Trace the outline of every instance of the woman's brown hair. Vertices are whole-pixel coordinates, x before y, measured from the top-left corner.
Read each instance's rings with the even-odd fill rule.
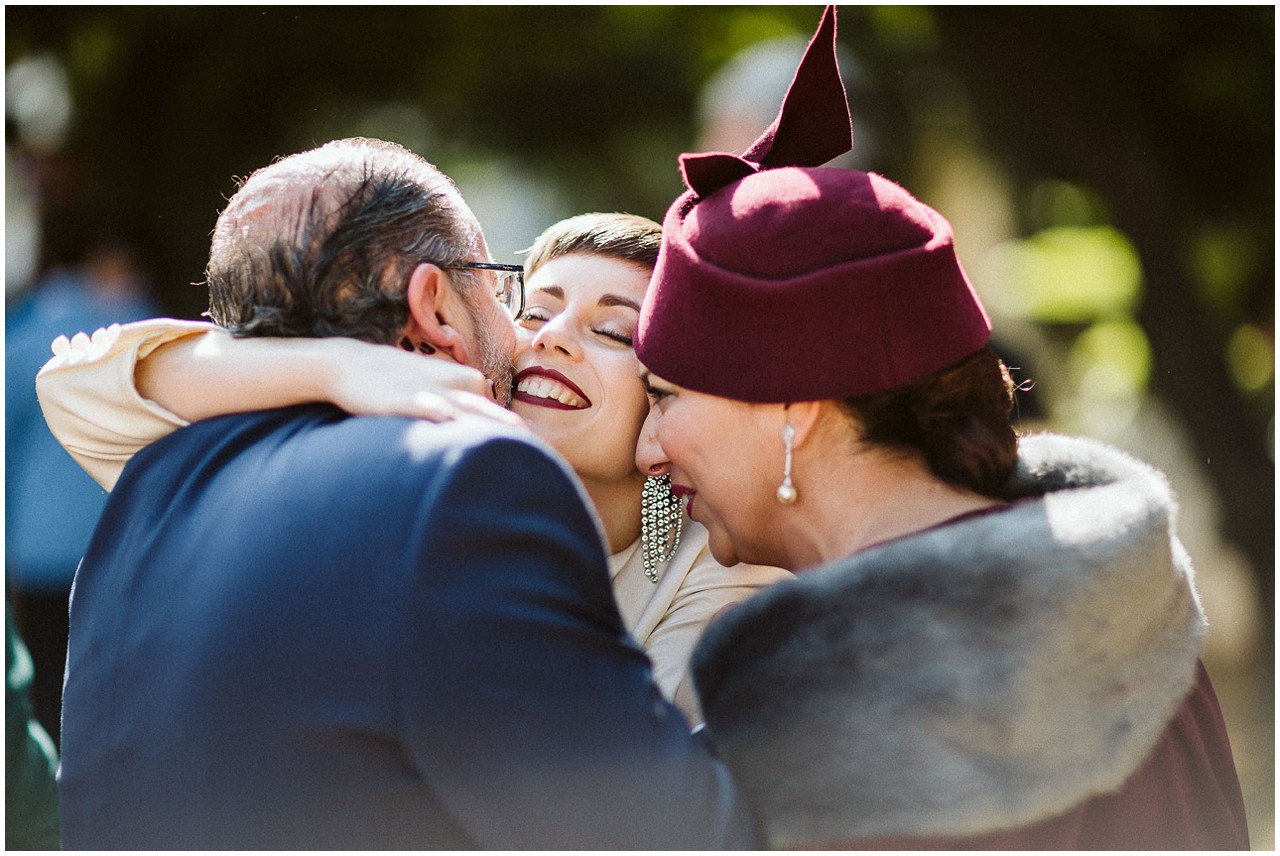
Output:
[[[863,441],[921,456],[935,475],[948,483],[987,496],[997,496],[1013,472],[1017,455],[1017,438],[1010,419],[1015,385],[1004,362],[989,348],[984,348],[952,367],[898,389],[839,400],[840,408],[859,423]]]

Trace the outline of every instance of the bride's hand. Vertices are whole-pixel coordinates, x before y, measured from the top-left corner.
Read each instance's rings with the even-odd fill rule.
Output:
[[[521,419],[495,402],[492,397],[492,385],[480,371],[445,359],[427,357],[386,345],[376,345],[351,339],[317,339],[314,344],[324,352],[327,370],[324,382],[328,400],[345,411],[357,415],[390,415],[424,419],[435,422],[448,421],[463,413],[475,414],[516,426],[523,426]]]

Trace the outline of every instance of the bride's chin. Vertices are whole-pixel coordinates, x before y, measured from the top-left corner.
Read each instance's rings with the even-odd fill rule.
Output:
[[[522,419],[530,430],[534,434],[554,448],[563,456],[568,457],[565,450],[561,448],[562,431],[557,430],[554,423],[549,424],[544,421],[548,414],[557,412],[538,406],[525,404],[513,400],[510,410]],[[572,442],[564,444],[573,447]]]

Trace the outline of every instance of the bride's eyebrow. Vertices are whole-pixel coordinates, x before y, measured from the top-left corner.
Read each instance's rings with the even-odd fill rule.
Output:
[[[562,288],[558,286],[550,285],[552,286],[545,286],[534,289],[532,293],[544,293],[557,299],[564,300],[564,292]]]
[[[639,312],[641,308],[637,302],[629,298],[620,295],[610,294],[605,294],[598,300],[598,305],[603,306],[620,306],[627,307]]]

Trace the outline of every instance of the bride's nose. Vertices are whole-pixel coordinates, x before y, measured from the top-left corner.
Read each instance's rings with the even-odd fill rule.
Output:
[[[574,359],[580,358],[581,352],[580,344],[564,314],[560,314],[550,319],[537,331],[532,340],[532,347],[537,352],[544,352],[550,350],[554,350]]]

